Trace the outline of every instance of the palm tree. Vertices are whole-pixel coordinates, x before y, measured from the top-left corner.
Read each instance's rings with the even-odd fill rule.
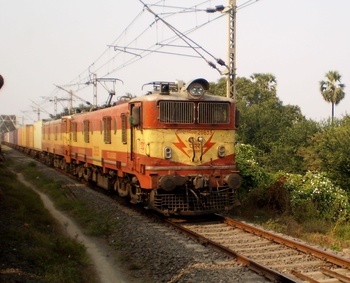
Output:
[[[320,91],[325,101],[331,103],[332,105],[332,120],[333,122],[334,114],[334,105],[337,105],[344,98],[345,94],[344,90],[345,86],[345,84],[340,83],[341,77],[341,75],[336,71],[330,71],[324,75],[327,79],[327,81],[320,81]]]
[[[253,80],[252,81],[256,83],[261,91],[270,91],[276,94],[276,90],[277,82],[276,78],[273,74],[269,73],[255,73],[249,77]]]
[[[250,76],[251,80],[255,86],[255,90],[252,97],[253,104],[255,104],[272,99],[276,99],[277,98],[276,93],[277,95],[277,81],[274,75],[269,73],[255,73]]]

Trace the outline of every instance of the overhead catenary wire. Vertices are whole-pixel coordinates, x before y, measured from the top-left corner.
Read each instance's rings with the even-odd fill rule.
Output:
[[[83,71],[75,78],[68,83],[72,85],[75,80],[77,79],[81,80],[80,76],[81,77],[84,73],[91,71],[88,69],[97,62],[108,52],[109,48],[108,46],[93,62],[93,63],[90,64],[88,68],[87,68]],[[142,11],[138,13],[130,23],[124,30],[110,45],[112,45],[116,43],[123,35],[136,21],[143,13],[143,11]],[[81,84],[85,84],[85,82],[83,83],[79,83]]]
[[[211,0],[199,2],[189,7],[178,7],[170,5],[166,5],[167,0],[161,0],[151,4],[145,4],[145,2],[140,0],[142,8],[126,27],[88,67],[67,84],[60,84],[61,86],[73,88],[75,92],[79,92],[90,87],[89,82],[91,82],[91,74],[99,74],[99,77],[105,77],[115,73],[141,60],[150,55],[157,53],[168,55],[181,56],[197,58],[201,58],[207,62],[210,66],[222,73],[207,57],[213,58],[219,65],[227,67],[224,61],[216,58],[213,54],[189,37],[190,34],[217,20],[228,15],[224,13],[222,13],[215,17],[210,16],[206,20],[202,18],[202,22],[198,23],[185,31],[181,31],[166,20],[177,15],[188,13],[204,12],[208,10],[201,8],[205,5],[212,2]],[[147,37],[147,33],[155,27],[158,27],[159,23],[163,24],[175,35],[161,39],[157,38],[155,42],[148,46],[140,45],[141,39]],[[152,10],[154,19],[129,40],[127,40],[130,34],[131,29],[142,20],[144,15]],[[253,4],[260,0],[249,0],[238,6],[236,10],[244,8]],[[185,52],[172,52],[167,50],[167,48],[177,48],[178,51],[182,50]],[[163,11],[157,12],[153,11],[152,7],[157,8],[163,8]],[[182,40],[185,44],[183,45],[175,44],[177,40]],[[55,95],[58,92],[57,87],[51,95]],[[111,57],[110,53],[113,49],[114,54]],[[113,46],[119,46],[115,51]],[[188,52],[191,49],[193,53]],[[156,30],[157,34],[160,31]]]
[[[141,57],[136,59],[132,59],[115,68],[111,71],[104,75],[110,75],[110,74],[138,61],[143,58],[147,56],[143,54],[135,54],[135,56]],[[217,17],[207,22],[203,23],[184,32],[181,34],[187,35],[205,26],[206,25],[223,17],[227,14],[222,14]],[[170,44],[162,44],[161,42],[151,46],[147,49],[143,49],[145,53],[147,51],[149,56],[152,53],[157,53],[159,49],[151,49],[157,45],[161,47],[166,46]],[[249,2],[256,2],[260,0],[250,0],[237,7],[237,10],[243,8],[252,4],[254,4]],[[186,12],[202,11],[206,11],[206,9],[197,9],[193,8],[194,6],[189,8],[177,7],[179,9],[183,9],[190,10]],[[174,37],[164,40],[164,42],[168,40],[172,42],[178,39],[180,37],[176,34]],[[208,52],[211,57],[220,62],[219,64],[224,66],[225,65],[224,61],[218,59]],[[189,45],[188,48],[202,48],[206,52],[200,45],[195,46]],[[137,40],[147,29],[138,35],[132,42]],[[180,12],[170,14],[166,16],[174,15],[180,13],[184,12],[186,11],[178,11]],[[216,68],[209,61],[204,58],[209,64],[210,66]],[[204,3],[210,2],[211,1],[206,1],[196,5],[196,6],[200,5]],[[150,27],[158,21],[156,20],[149,25]],[[173,55],[178,55],[187,56],[179,53],[174,53]],[[129,49],[128,45],[123,47],[125,50]],[[173,6],[165,6],[167,7],[176,8]],[[151,6],[161,6],[159,5],[148,5]],[[202,56],[198,56],[199,59],[204,57]],[[166,54],[166,52],[163,53]],[[167,53],[170,54],[172,53]]]
[[[260,0],[249,0],[244,3],[238,6],[237,5],[237,10],[240,9],[245,8],[249,6],[254,4]]]
[[[133,58],[126,61],[103,75],[104,76],[110,75],[114,72],[122,69],[129,65],[134,63],[140,60],[142,58]],[[115,45],[116,42],[122,38],[123,34],[126,34],[128,29],[135,23],[137,19],[139,19],[141,15],[144,12],[144,8],[134,19],[122,33],[118,38],[108,45],[109,47]],[[148,29],[152,28],[156,21],[154,21],[150,24],[143,30],[132,40],[124,46],[127,47],[134,43],[138,41],[138,39],[146,33]],[[110,58],[99,66],[99,67],[94,70],[94,74],[102,69],[112,61],[116,59],[120,54],[118,53],[111,58]],[[142,57],[146,57],[145,53],[151,54],[156,52],[151,50],[157,45],[157,43],[145,49],[144,53],[135,56]],[[188,8],[178,7],[178,9],[184,10],[199,11],[195,7],[211,1],[205,1],[194,6]],[[98,57],[90,66],[94,65],[107,51],[106,49],[105,52]],[[187,34],[192,31],[199,29],[202,25],[195,28],[191,28],[190,32],[184,32]],[[168,17],[176,15],[179,12],[174,12],[166,16]],[[84,84],[80,82],[79,90],[84,89]],[[161,6],[157,4],[163,1],[159,1],[154,4],[150,6]],[[86,76],[81,80],[86,81],[88,76]],[[84,72],[79,75],[80,77]],[[179,39],[175,36],[174,38]],[[179,11],[182,12],[184,11]],[[219,18],[222,16],[218,17]]]
[[[224,62],[220,59],[218,59],[215,57],[201,46],[181,32],[154,12],[150,7],[141,0],[139,0],[145,7],[149,12],[155,16],[155,18],[160,20],[161,21],[169,28],[182,40],[189,46],[203,59],[212,67],[218,70],[221,74],[221,72],[213,63],[209,61],[195,48],[191,45],[191,43],[198,47],[204,52],[208,55],[215,59],[220,65],[224,65],[227,67]]]
[[[170,46],[172,42],[176,41],[179,37],[176,35],[162,41],[162,42],[158,42],[151,46],[147,49],[141,49],[148,54],[144,55],[144,53],[140,54],[134,54],[139,57],[141,57],[135,60],[137,61],[143,57],[143,58],[152,53],[161,53],[159,49],[165,46]],[[209,21],[190,29],[185,32],[182,33],[186,35],[187,35],[197,30],[210,23],[210,21]],[[135,62],[134,60],[131,60],[121,66],[117,67],[116,68],[111,71],[113,72],[119,70],[124,67]],[[171,54],[174,55],[185,56],[197,58],[202,58],[202,56],[186,55],[187,54],[176,53]],[[198,45],[199,46],[186,45],[188,46],[180,46],[183,48],[192,48],[190,49],[196,48],[201,49],[199,48],[203,48]],[[212,20],[216,20],[224,16],[225,15],[221,15]],[[126,46],[122,48],[126,49],[124,50],[130,49],[134,49]],[[155,45],[159,47],[155,49],[151,49],[155,47]],[[110,72],[105,75],[108,75],[112,72]],[[163,42],[169,42],[168,44]]]

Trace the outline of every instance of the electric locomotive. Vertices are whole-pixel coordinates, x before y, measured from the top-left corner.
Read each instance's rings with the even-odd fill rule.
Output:
[[[121,196],[130,198],[131,203],[141,203],[150,208],[166,215],[200,215],[230,210],[235,202],[235,192],[240,184],[240,177],[236,168],[234,146],[235,118],[235,106],[232,99],[206,94],[210,84],[205,79],[197,79],[187,84],[180,82],[152,82],[153,90],[144,96],[135,98],[124,97],[113,106],[64,118],[64,130],[70,133],[65,151],[64,166],[78,176],[105,188],[114,190]]]
[[[153,89],[144,96],[135,98],[124,96],[111,106],[96,110],[64,117],[60,119],[42,122],[40,134],[42,141],[41,159],[47,163],[68,171],[107,190],[113,190],[123,197],[129,198],[132,203],[140,203],[149,208],[166,215],[201,215],[227,211],[233,208],[236,201],[236,193],[241,181],[236,165],[234,144],[235,124],[235,106],[232,99],[208,94],[209,84],[206,80],[200,78],[185,84],[181,82],[152,82]]]

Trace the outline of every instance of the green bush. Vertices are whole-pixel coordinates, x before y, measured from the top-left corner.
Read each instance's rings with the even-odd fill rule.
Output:
[[[323,173],[314,173],[309,171],[304,176],[295,174],[286,174],[286,180],[285,185],[290,193],[291,199],[291,206],[293,215],[300,221],[305,219],[312,218],[336,221],[340,218],[347,218],[350,214],[349,200],[346,192],[339,187],[333,184],[331,180]]]
[[[256,160],[257,151],[255,147],[251,145],[245,144],[236,144],[236,160],[240,173],[242,177],[242,190],[249,190],[253,188],[265,187],[271,182],[269,174],[265,171],[263,167],[260,166]]]
[[[254,146],[245,144],[236,144],[236,159],[240,173],[242,177],[242,183],[241,187],[238,191],[238,196],[243,205],[242,211],[245,215],[264,214],[275,213],[280,214],[284,213],[288,207],[288,196],[285,189],[283,187],[283,183],[280,182],[279,178],[275,179],[273,175],[268,173],[257,161],[256,156],[258,155],[258,151]]]

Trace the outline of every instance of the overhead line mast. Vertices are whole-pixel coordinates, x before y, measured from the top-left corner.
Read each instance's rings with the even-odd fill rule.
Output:
[[[228,10],[229,15],[228,26],[229,24],[228,33],[228,42],[229,40],[228,47],[228,57],[229,65],[228,63],[229,68],[227,80],[227,85],[226,96],[233,99],[235,102],[236,98],[236,11],[237,7],[236,4],[236,0],[229,0],[229,12]]]

